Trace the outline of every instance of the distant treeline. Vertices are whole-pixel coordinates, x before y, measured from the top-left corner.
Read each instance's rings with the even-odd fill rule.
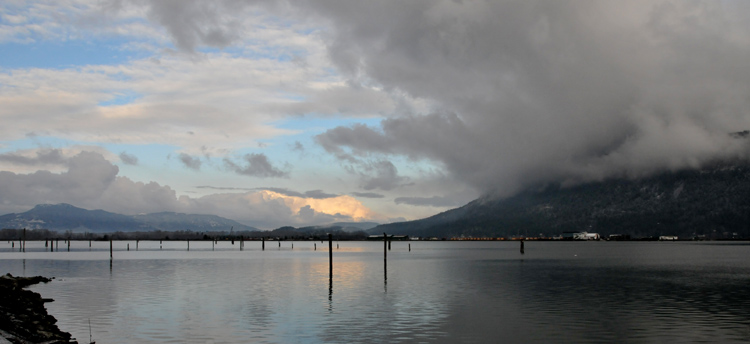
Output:
[[[126,232],[118,231],[110,233],[98,233],[63,231],[54,231],[46,229],[26,229],[24,234],[24,229],[0,229],[0,240],[20,240],[24,238],[30,240],[64,239],[79,240],[200,240],[294,240],[327,240],[329,232],[333,235],[334,240],[363,240],[368,236],[364,231],[352,232],[347,232],[335,227],[324,230],[306,231],[299,231],[292,227],[284,227],[271,231],[235,231],[231,232],[221,231],[211,232],[177,231],[158,231]]]

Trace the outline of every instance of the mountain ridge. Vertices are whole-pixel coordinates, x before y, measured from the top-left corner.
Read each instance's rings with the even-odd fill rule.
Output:
[[[634,180],[614,179],[568,187],[563,187],[558,184],[549,185],[541,190],[527,191],[505,199],[480,198],[460,207],[424,219],[378,226],[367,232],[371,234],[403,234],[422,237],[474,237],[555,236],[567,231],[581,231],[596,232],[603,235],[616,234],[626,234],[635,237],[650,237],[662,235],[677,235],[684,238],[704,235],[709,238],[750,237],[750,163],[723,163],[704,168],[661,173],[648,177]]]
[[[208,231],[229,230],[233,228],[238,231],[261,231],[256,228],[244,225],[232,220],[213,215],[188,214],[171,212],[162,212],[134,215],[124,215],[105,211],[100,209],[92,210],[84,209],[65,203],[57,204],[40,204],[23,213],[13,213],[0,216],[0,228],[12,228],[45,229],[56,231],[89,232],[95,233],[149,231],[177,231],[181,230]]]

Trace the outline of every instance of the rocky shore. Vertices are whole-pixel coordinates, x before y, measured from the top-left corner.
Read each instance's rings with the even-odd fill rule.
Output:
[[[29,277],[14,277],[10,273],[0,277],[0,343],[17,343],[21,344],[34,343],[54,344],[63,343],[77,343],[70,334],[62,331],[56,325],[57,320],[47,313],[44,303],[54,301],[50,299],[44,299],[40,294],[24,289],[31,285],[50,282],[52,280],[43,276]]]

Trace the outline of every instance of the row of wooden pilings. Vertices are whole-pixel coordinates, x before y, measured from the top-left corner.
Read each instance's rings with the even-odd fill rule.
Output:
[[[333,273],[333,237],[331,233],[328,234],[329,258],[329,277],[332,281]],[[384,249],[384,268],[386,272],[386,280],[387,278],[387,253],[391,248],[391,241],[386,233],[383,233]],[[45,240],[45,248],[50,247],[50,252],[54,252],[56,244],[59,252],[59,238],[54,241],[50,240]],[[22,239],[19,242],[19,250],[25,253],[26,241],[26,229],[23,229]],[[109,239],[110,253],[110,263],[114,259],[113,250],[113,240]],[[244,250],[244,237],[240,237],[240,250]],[[261,237],[262,250],[265,250],[265,238]],[[70,239],[64,240],[67,244],[67,250],[70,251]],[[187,250],[190,251],[190,240],[187,240]],[[136,240],[136,252],[138,249],[140,240]],[[212,249],[215,248],[216,240],[212,240]],[[127,246],[127,250],[130,251],[130,245],[128,242]],[[314,243],[314,249],[317,250],[317,243]],[[411,243],[407,246],[411,252]],[[277,241],[280,248],[281,246],[281,241]],[[160,250],[162,247],[162,242],[160,239]],[[89,240],[89,247],[91,247],[91,240]],[[523,242],[522,244],[521,252],[523,253]],[[232,240],[232,244],[234,244],[234,240]]]

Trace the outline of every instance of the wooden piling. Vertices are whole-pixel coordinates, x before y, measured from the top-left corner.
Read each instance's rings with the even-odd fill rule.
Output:
[[[23,243],[22,248],[23,252],[25,252],[26,240],[26,228],[23,228]]]
[[[520,253],[523,254],[524,254],[524,243],[523,239],[521,239],[520,244]]]
[[[408,247],[410,253],[411,250],[411,246],[409,242]]]
[[[114,259],[113,258],[113,242],[111,238],[110,240],[110,260]]]
[[[190,248],[189,245],[189,240],[187,240],[187,250],[188,252]]]
[[[127,251],[129,251],[129,242],[127,245]]]
[[[383,233],[384,237],[384,260],[387,260],[387,252],[388,246],[387,241],[387,234],[385,233]]]
[[[67,242],[67,251],[70,252],[70,239],[68,239]]]
[[[330,233],[328,234],[329,248],[329,279],[333,280],[332,279],[333,271],[333,264],[332,245],[332,234]]]
[[[317,245],[318,244],[314,243],[314,250],[317,250]]]
[[[266,249],[265,248],[265,238],[263,237],[261,237],[262,241],[262,250]]]
[[[136,240],[136,251],[138,251],[139,247],[139,240]]]

